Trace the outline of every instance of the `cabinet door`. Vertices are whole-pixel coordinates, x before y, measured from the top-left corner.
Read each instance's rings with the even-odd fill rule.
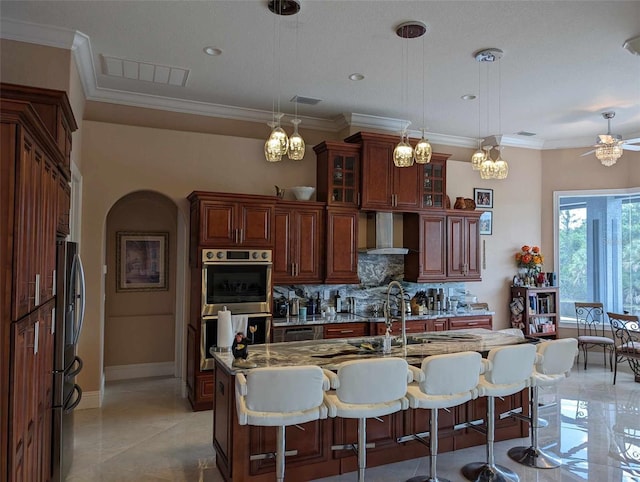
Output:
[[[292,282],[295,266],[293,257],[295,253],[292,244],[292,238],[294,237],[293,220],[292,221],[293,214],[291,210],[287,209],[276,209],[274,217],[274,238],[273,261],[272,271],[273,281],[275,284]]]
[[[12,324],[12,378],[10,398],[10,418],[12,427],[11,448],[11,476],[13,481],[29,481],[38,480],[38,417],[37,410],[38,400],[37,363],[38,337],[39,325],[35,325],[34,316],[27,316],[20,321]]]
[[[411,167],[401,168],[395,167],[391,161],[391,174],[393,178],[393,206],[396,210],[405,211],[411,211],[421,208],[421,198],[420,193],[421,183],[420,174],[423,170],[421,165],[415,163]]]
[[[324,232],[323,227],[323,216],[324,212],[322,208],[319,209],[301,209],[296,211],[297,229],[296,237],[297,265],[296,270],[297,282],[312,283],[322,283],[322,254],[323,236]]]
[[[393,155],[394,145],[389,142],[382,142],[368,141],[363,144],[362,163],[362,193],[361,208],[370,210],[383,209],[389,209],[393,206],[394,182],[390,174],[393,167]]]
[[[317,169],[316,173],[317,189],[317,200],[326,203],[331,206],[337,207],[358,208],[360,201],[359,197],[360,181],[360,146],[343,142],[325,141],[313,147],[317,157]]]
[[[472,278],[477,280],[481,279],[480,252],[479,217],[465,217],[465,238],[467,261],[467,270],[464,276],[468,279]]]
[[[436,156],[443,156],[435,154],[430,163],[424,165],[421,171],[422,175],[422,208],[449,208],[445,205],[446,187],[446,159],[435,159]]]
[[[13,320],[19,319],[34,309],[40,303],[40,277],[42,273],[42,254],[39,248],[42,236],[40,224],[42,167],[44,163],[44,158],[28,133],[20,128],[20,158],[18,162],[16,194],[14,255],[15,255],[13,278],[14,282]]]
[[[250,247],[271,247],[273,243],[271,229],[273,210],[273,206],[261,204],[248,204],[240,203],[238,208],[240,213],[238,227],[240,232],[237,244]]]
[[[214,202],[206,201],[201,203],[200,245],[208,247],[224,247],[235,246],[238,240],[237,215],[236,203],[232,202],[218,201]]]
[[[358,261],[357,244],[358,216],[358,211],[354,210],[349,210],[329,209],[327,212],[326,274],[325,283],[359,283],[357,268]]]
[[[40,286],[40,298],[43,303],[53,298],[54,292],[54,271],[56,267],[56,235],[58,208],[58,172],[57,167],[47,159],[43,166],[42,185],[42,201],[39,225],[41,230],[40,245],[39,249],[42,257],[42,270]]]
[[[70,215],[71,191],[69,183],[63,176],[59,175],[59,184],[57,192],[57,204],[58,208],[57,217],[57,232],[65,237],[70,234]]]
[[[446,232],[446,218],[445,214],[429,213],[427,214],[405,214],[404,219],[404,240],[410,251],[405,257],[405,277],[406,281],[422,282],[438,280],[444,280],[446,275],[446,246],[445,242]]]
[[[448,231],[447,276],[450,278],[461,278],[479,280],[481,275],[480,268],[479,220],[479,214],[471,216],[449,216],[447,221]]]

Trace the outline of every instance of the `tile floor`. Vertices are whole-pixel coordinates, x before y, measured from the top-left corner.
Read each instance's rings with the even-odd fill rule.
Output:
[[[180,384],[178,379],[158,378],[108,383],[102,408],[75,412],[75,458],[67,481],[159,481],[219,482],[223,480],[215,466],[215,455],[211,444],[212,422],[211,412],[191,412],[187,400],[180,397]],[[640,481],[640,383],[636,383],[629,371],[619,371],[616,387],[612,386],[612,374],[594,361],[586,372],[576,366],[571,376],[556,389],[543,391],[541,401],[558,400],[557,406],[541,409],[540,416],[548,420],[549,426],[540,430],[541,445],[548,445],[565,460],[562,468],[547,470],[530,469],[513,462],[506,455],[507,450],[513,446],[526,444],[527,438],[497,443],[495,449],[497,463],[507,466],[518,473],[522,482],[567,481],[627,482]],[[384,466],[367,469],[366,482],[390,482],[403,481],[415,475],[428,473],[428,462],[426,457]],[[438,458],[438,474],[454,482],[464,480],[458,469],[466,463],[485,460],[484,446],[440,454]],[[320,479],[316,482],[344,482],[357,480],[356,472]]]

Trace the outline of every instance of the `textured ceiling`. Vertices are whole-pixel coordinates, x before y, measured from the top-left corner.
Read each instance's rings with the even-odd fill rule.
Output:
[[[172,110],[241,119],[268,120],[279,93],[282,110],[291,118],[294,106],[288,100],[295,95],[322,99],[316,106],[298,105],[303,135],[305,126],[337,130],[344,120],[399,131],[402,118],[411,121],[410,129],[418,131],[424,124],[431,136],[470,139],[499,133],[542,148],[588,146],[608,127],[599,113],[609,109],[617,112],[611,129],[625,138],[640,136],[640,58],[621,48],[625,40],[640,35],[640,1],[356,1],[302,0],[300,14],[288,17],[274,16],[267,8],[267,1],[1,1],[2,37],[51,44],[41,32],[80,32],[88,37],[91,54],[84,59],[89,98],[102,101],[167,108]],[[188,70],[185,87],[103,75],[104,57],[113,57]],[[412,19],[427,23],[429,33],[422,39],[403,40],[395,35],[395,26]],[[501,48],[505,53],[499,64],[478,64],[472,53],[487,47]],[[220,48],[223,54],[213,58],[202,53],[205,46]],[[348,75],[358,72],[366,77],[360,82],[349,81]],[[479,96],[474,102],[460,99],[464,93]],[[520,131],[536,133],[534,137],[517,136]]]

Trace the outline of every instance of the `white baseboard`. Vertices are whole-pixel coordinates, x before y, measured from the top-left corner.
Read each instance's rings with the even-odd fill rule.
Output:
[[[175,363],[172,361],[168,362],[147,363],[104,367],[106,381],[110,381],[162,376],[174,376]]]
[[[84,391],[82,394],[82,398],[76,410],[91,409],[100,408],[102,404],[102,390],[88,392]]]

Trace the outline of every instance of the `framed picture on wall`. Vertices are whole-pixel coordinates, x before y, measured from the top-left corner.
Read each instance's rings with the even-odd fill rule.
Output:
[[[493,189],[474,188],[474,200],[476,205],[479,209],[486,208],[493,208]]]
[[[116,292],[133,291],[139,291],[168,290],[168,260],[167,256],[168,244],[168,232],[117,232],[116,249],[116,262],[117,266],[116,287]]]
[[[492,211],[486,211],[482,213],[479,222],[479,235],[492,235]]]

